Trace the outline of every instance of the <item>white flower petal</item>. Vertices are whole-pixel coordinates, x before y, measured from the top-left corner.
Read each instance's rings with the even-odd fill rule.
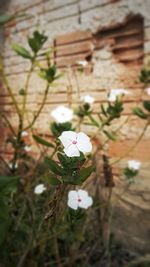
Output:
[[[141,162],[135,160],[131,160],[129,161],[128,162],[128,168],[134,170],[139,170],[140,166],[141,166]]]
[[[67,147],[65,148],[64,149],[65,154],[69,157],[79,157],[80,155],[80,153],[76,145],[72,144]]]
[[[88,192],[84,190],[80,189],[78,191],[78,196],[82,199],[89,197],[88,196]]]
[[[34,193],[36,194],[40,194],[43,193],[46,189],[47,188],[43,185],[45,184],[41,184],[37,185],[34,189]]]
[[[91,206],[93,202],[92,198],[88,196],[88,192],[84,190],[78,190],[78,192],[79,200],[80,200],[78,205],[79,205],[80,208],[85,208],[86,209]]]
[[[68,197],[68,198],[74,200],[78,198],[78,194],[76,190],[71,190],[70,192],[69,190]]]
[[[77,134],[77,144],[76,144],[79,150],[80,151],[84,153],[90,153],[92,150],[92,145],[90,141],[90,138],[84,133],[81,132]]]
[[[86,103],[91,104],[93,104],[95,100],[92,96],[88,95],[84,95],[86,96],[82,96],[81,99],[83,101]]]
[[[61,141],[65,148],[69,146],[71,144],[73,140],[76,140],[77,134],[73,131],[64,131],[58,139]]]
[[[22,131],[21,136],[23,137],[28,136],[28,132],[24,131]]]
[[[77,63],[82,66],[84,67],[89,64],[88,63],[86,60],[80,60],[82,61],[78,61]]]
[[[147,88],[146,91],[149,96],[150,96],[150,88]]]
[[[55,119],[57,123],[64,123],[72,120],[73,116],[73,111],[71,109],[64,106],[59,106],[51,112],[51,116]]]
[[[73,200],[69,199],[67,203],[68,206],[73,209],[76,210],[78,209],[78,202],[75,200]]]
[[[25,147],[24,145],[24,149],[26,152],[30,152],[31,150],[31,146],[26,145]]]
[[[68,194],[68,203],[67,203],[69,207],[75,210],[77,210],[78,206],[78,200],[77,202],[78,196],[77,191],[75,190],[71,190]]]

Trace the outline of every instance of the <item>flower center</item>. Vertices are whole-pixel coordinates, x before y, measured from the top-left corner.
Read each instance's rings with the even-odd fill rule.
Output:
[[[81,200],[82,199],[78,198],[78,202],[81,202]]]
[[[77,144],[77,142],[78,141],[74,140],[73,139],[72,144]]]

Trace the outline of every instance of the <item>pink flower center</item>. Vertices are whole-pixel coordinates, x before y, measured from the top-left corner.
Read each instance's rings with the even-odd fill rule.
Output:
[[[72,144],[77,144],[77,142],[78,141],[74,140],[73,139]]]
[[[81,202],[81,200],[82,199],[78,198],[78,202]]]

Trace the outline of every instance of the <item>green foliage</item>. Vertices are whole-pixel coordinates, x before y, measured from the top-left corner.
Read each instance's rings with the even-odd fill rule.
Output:
[[[50,170],[52,172],[57,175],[61,176],[65,174],[64,169],[59,166],[55,161],[48,157],[46,157],[45,160],[45,162]]]
[[[72,124],[69,122],[63,123],[59,123],[53,122],[52,124],[51,122],[50,129],[51,131],[55,137],[59,137],[62,133],[64,131],[75,130],[72,128]]]
[[[54,149],[54,145],[50,143],[44,139],[36,135],[32,135],[33,139],[37,142],[45,146],[49,147],[53,147]]]
[[[19,177],[15,176],[0,176],[0,194],[7,194],[5,193],[15,192],[19,183]]]
[[[145,84],[149,83],[150,81],[150,70],[149,70],[145,68],[144,67],[141,71],[140,77],[140,81]]]
[[[147,116],[140,107],[135,107],[133,110],[134,114],[141,118],[142,119],[147,119]]]
[[[143,107],[149,112],[150,112],[150,101],[144,101],[143,103]]]
[[[88,103],[84,103],[81,107],[80,105],[79,107],[75,112],[75,113],[78,117],[82,119],[86,116],[89,116],[90,115],[92,111],[90,105]]]
[[[0,26],[1,26],[7,23],[15,18],[15,16],[11,15],[0,15]]]
[[[48,68],[47,69],[43,68],[40,69],[39,75],[42,79],[46,80],[50,83],[51,83],[59,77],[57,76],[56,75],[56,67],[57,66],[53,65]]]
[[[118,136],[113,133],[109,131],[103,130],[105,131],[103,131],[110,140],[115,141],[119,138],[116,137]]]
[[[25,89],[21,88],[19,91],[19,94],[23,96],[26,94]]]
[[[60,176],[59,178],[55,175],[51,173],[49,173],[43,176],[45,177],[43,177],[49,184],[54,185],[59,185],[63,183],[61,179],[60,180]]]
[[[123,170],[123,173],[128,181],[129,183],[133,183],[134,181],[134,177],[137,176],[138,172],[138,170],[133,170],[127,167]]]
[[[45,37],[45,35],[40,33],[37,31],[36,30],[33,34],[33,36],[28,38],[28,43],[30,47],[35,54],[37,54],[47,40],[48,39],[46,35]]]
[[[29,51],[25,48],[17,44],[13,44],[12,47],[13,49],[16,53],[24,58],[32,60],[32,56]]]
[[[4,241],[6,236],[9,229],[11,223],[11,219],[9,215],[9,210],[7,201],[8,201],[7,199],[1,196],[0,199],[0,212],[1,210],[0,215],[0,246]]]
[[[122,110],[123,112],[123,103],[121,101],[117,100],[113,103],[115,104],[108,103],[108,106],[106,112],[108,117],[109,115],[110,119],[111,120],[112,120],[116,118],[119,118],[121,115]]]

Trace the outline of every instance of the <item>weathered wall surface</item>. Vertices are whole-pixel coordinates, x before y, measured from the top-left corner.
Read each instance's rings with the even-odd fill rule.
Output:
[[[45,49],[54,45],[54,38],[56,47],[59,48],[55,55],[54,60],[62,72],[66,66],[74,65],[76,60],[83,59],[88,59],[89,63],[89,69],[82,74],[78,75],[78,82],[80,86],[81,95],[88,93],[94,96],[96,100],[94,106],[95,112],[99,107],[99,102],[106,103],[106,93],[113,88],[125,88],[130,90],[133,94],[126,99],[124,114],[121,120],[123,122],[130,114],[130,118],[126,125],[121,130],[123,135],[122,140],[110,145],[110,153],[114,158],[120,156],[126,152],[140,134],[145,123],[136,119],[131,113],[132,108],[135,104],[140,103],[141,99],[147,97],[142,86],[139,82],[139,73],[144,60],[150,52],[150,0],[67,0],[63,1],[59,0],[35,0],[32,2],[28,0],[14,0],[8,1],[7,6],[2,5],[1,12],[12,13],[17,11],[27,13],[29,16],[25,18],[18,18],[5,26],[4,31],[3,55],[4,59],[6,73],[17,98],[21,104],[22,100],[18,93],[20,88],[24,86],[26,75],[30,65],[11,50],[11,43],[18,42],[26,46],[26,38],[37,28],[37,21],[39,21],[42,29],[44,29],[49,38],[44,50]],[[143,223],[148,224],[148,219],[144,221],[144,217],[149,218],[149,211],[148,207],[149,199],[147,196],[150,188],[149,178],[150,160],[150,129],[148,129],[145,134],[142,141],[136,148],[127,158],[133,158],[142,161],[142,166],[141,175],[139,176],[140,184],[134,192],[138,194],[129,194],[131,200],[127,202],[128,195],[122,201],[127,201],[121,207],[128,207],[128,216],[139,217],[143,218]],[[48,133],[48,129],[50,118],[50,111],[60,103],[67,104],[67,94],[66,89],[69,85],[65,75],[59,82],[58,86],[50,91],[45,107],[35,126],[39,133]],[[33,115],[33,111],[37,110],[39,103],[41,103],[41,98],[44,87],[44,82],[33,73],[30,83],[30,96],[28,99],[28,114],[30,119]],[[9,114],[13,125],[16,125],[17,119],[10,99],[1,84],[0,101],[0,108]],[[134,244],[141,250],[148,250],[148,225],[146,225],[145,230],[137,227],[136,233],[137,237]],[[77,94],[77,83],[72,76],[73,96],[72,94],[73,103],[79,101]],[[131,229],[125,229],[127,238],[130,238],[131,230],[136,220],[135,219],[130,221]],[[1,153],[7,152],[8,156],[11,148],[1,147]],[[143,236],[143,243],[140,244],[141,236]],[[135,213],[138,209],[142,213]]]

